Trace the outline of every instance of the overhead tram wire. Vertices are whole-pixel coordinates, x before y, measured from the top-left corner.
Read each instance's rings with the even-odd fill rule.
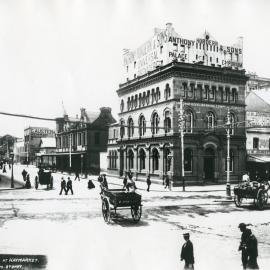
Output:
[[[30,115],[20,114],[10,113],[4,112],[0,112],[1,115],[11,116],[16,117],[33,119],[47,121],[52,121],[56,122],[57,120],[57,118],[50,118],[34,116]],[[237,125],[245,123],[247,123],[250,121],[244,121],[240,122],[235,122],[233,125],[237,127],[237,128],[243,128],[247,129],[260,128],[270,128],[270,126],[255,126],[257,125],[251,126],[237,126]],[[65,122],[76,123],[85,123],[84,121],[80,121],[64,120]],[[226,126],[226,124],[222,125],[218,125],[213,127],[213,129],[225,128]],[[118,123],[117,126],[122,127],[129,127],[128,125],[124,125],[120,123]],[[196,130],[204,130],[201,128],[194,127],[191,129]],[[165,127],[159,126],[156,128],[161,129],[166,129],[169,127]],[[148,126],[143,128],[147,129],[153,129],[153,127],[151,126]],[[141,128],[143,127],[137,126],[133,126],[133,128]],[[207,130],[209,129],[204,129]]]

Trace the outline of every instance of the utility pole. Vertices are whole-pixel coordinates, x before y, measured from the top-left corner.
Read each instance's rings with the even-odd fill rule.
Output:
[[[72,141],[72,136],[70,135],[72,135],[70,132],[69,141],[70,139],[69,146],[69,166],[71,171],[72,163],[71,153],[71,149],[72,145],[71,147]]]
[[[231,199],[231,195],[230,178],[230,139],[231,121],[230,112],[228,108],[227,117],[226,129],[227,135],[227,173],[226,190],[226,194],[228,199]]]
[[[181,172],[182,179],[183,191],[185,191],[185,180],[184,163],[184,120],[183,105],[183,101],[181,97],[180,99],[180,103],[179,120],[180,135],[181,145],[181,168],[182,174]]]

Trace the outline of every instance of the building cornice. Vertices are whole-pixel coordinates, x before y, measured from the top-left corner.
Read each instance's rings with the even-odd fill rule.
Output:
[[[245,74],[245,70],[235,70],[227,68],[216,67],[206,66],[197,64],[181,63],[177,62],[173,62],[161,67],[160,67],[142,76],[136,78],[125,83],[119,85],[119,89],[117,91],[118,97],[128,92],[130,92],[140,88],[145,87],[168,78],[177,77],[190,79],[205,80],[222,83],[240,84],[245,85],[247,80],[250,79]]]

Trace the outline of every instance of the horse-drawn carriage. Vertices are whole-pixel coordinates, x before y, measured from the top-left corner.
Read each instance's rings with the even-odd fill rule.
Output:
[[[112,216],[116,214],[116,210],[119,209],[129,209],[131,210],[131,214],[134,222],[139,222],[142,212],[141,195],[140,195],[135,192],[127,192],[123,189],[107,189],[101,186],[102,211],[103,217],[105,222],[108,223],[110,222]]]
[[[268,199],[268,193],[270,186],[268,181],[256,182],[258,181],[254,181],[252,182],[248,182],[239,184],[238,186],[234,187],[234,200],[235,204],[237,207],[241,207],[244,198],[245,199],[252,199],[254,204],[257,208],[261,210],[266,206]]]
[[[47,185],[47,189],[53,189],[53,179],[52,172],[49,170],[40,169],[38,172],[37,176],[35,178],[35,189],[38,189],[39,185]]]

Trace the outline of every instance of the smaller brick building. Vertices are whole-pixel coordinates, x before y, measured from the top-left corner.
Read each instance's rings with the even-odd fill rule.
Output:
[[[104,152],[107,151],[108,134],[108,128],[112,123],[116,122],[111,113],[111,108],[107,107],[102,107],[99,112],[88,112],[85,108],[81,108],[80,112],[80,116],[73,118],[67,115],[67,114],[60,118],[56,119],[56,163],[56,168],[63,171],[76,171],[88,173],[99,173],[100,169],[100,152]]]

